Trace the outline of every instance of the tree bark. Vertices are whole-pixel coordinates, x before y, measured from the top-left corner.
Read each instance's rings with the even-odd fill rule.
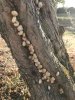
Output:
[[[35,5],[35,0],[0,0],[0,33],[7,43],[11,50],[13,57],[14,57],[19,68],[19,73],[20,71],[21,77],[25,80],[26,80],[30,90],[31,95],[30,100],[75,100],[75,91],[73,91],[74,80],[73,75],[73,70],[70,64],[68,57],[68,55],[64,46],[64,44],[62,38],[62,37],[58,31],[58,27],[59,27],[57,23],[56,15],[54,11],[54,6],[53,8],[52,0],[39,0],[43,3],[43,7],[40,9],[40,13],[38,16],[38,11],[36,3]],[[18,19],[23,26],[25,32],[28,39],[30,40],[34,47],[36,53],[41,63],[51,74],[53,76],[56,78],[56,82],[54,84],[50,84],[44,81],[42,84],[39,84],[38,81],[41,77],[41,76],[37,69],[32,61],[28,59],[29,55],[30,55],[27,47],[25,48],[23,48],[21,44],[22,42],[21,38],[17,35],[17,33],[16,28],[14,28],[11,22],[12,16],[11,17],[11,12],[12,10],[16,10],[19,14]],[[64,91],[64,95],[60,95],[59,91],[59,87],[62,87]],[[48,88],[48,84],[49,85],[51,86],[51,90],[49,92]],[[56,74],[58,71],[60,74],[57,78]]]

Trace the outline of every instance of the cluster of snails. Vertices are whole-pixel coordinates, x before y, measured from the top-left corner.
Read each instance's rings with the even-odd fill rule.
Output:
[[[24,34],[22,25],[20,25],[16,17],[18,16],[18,13],[16,11],[12,11],[11,13],[13,16],[12,21],[13,25],[17,28],[18,34],[18,35],[22,35],[22,40],[23,40],[22,42],[22,46],[26,46],[27,45],[30,52],[31,56],[28,57],[30,58],[34,61],[35,65],[39,71],[39,72],[43,74],[42,80],[47,80],[47,82],[51,81],[51,83],[54,83],[55,79],[54,77],[50,78],[51,75],[50,74],[46,69],[44,69],[42,65],[41,65],[39,60],[38,59],[37,55],[35,53],[34,48],[32,44],[30,42],[26,37],[25,32]]]
[[[41,72],[42,76],[42,79],[39,79],[39,84],[43,83],[42,82],[42,80],[46,80],[47,82],[54,83],[55,82],[55,78],[53,76],[52,78],[50,72],[49,72],[43,67],[38,58],[34,50],[34,48],[30,41],[28,40],[25,33],[24,33],[22,25],[21,26],[18,20],[17,21],[18,12],[16,11],[12,11],[11,13],[13,17],[12,18],[12,22],[14,26],[14,28],[15,26],[18,32],[18,35],[22,36],[22,46],[27,46],[29,50],[30,54],[29,59],[32,59],[40,74]],[[50,90],[50,86],[48,86],[49,91]],[[58,77],[59,73],[59,71],[57,74]]]

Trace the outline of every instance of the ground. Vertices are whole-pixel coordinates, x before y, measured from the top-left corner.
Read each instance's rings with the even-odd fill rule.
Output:
[[[30,92],[29,94],[28,88],[25,82],[21,79],[20,80],[20,76],[17,65],[16,65],[15,61],[12,57],[10,49],[8,48],[6,43],[5,42],[1,37],[0,35],[0,80],[1,78],[0,85],[0,98],[1,96],[0,100],[28,100],[29,96],[30,98]],[[70,61],[75,71],[75,61],[74,63],[75,57],[75,34],[74,34],[71,32],[66,31],[63,36],[63,41],[64,39],[65,46],[69,55]]]
[[[69,58],[72,65],[75,71],[75,32],[72,32],[66,31],[63,36],[63,41],[64,39],[65,46],[69,55]]]

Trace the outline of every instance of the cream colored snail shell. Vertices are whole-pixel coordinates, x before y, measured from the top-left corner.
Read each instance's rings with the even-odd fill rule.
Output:
[[[32,48],[28,50],[32,51],[30,52],[34,52],[34,49]]]
[[[29,52],[31,53],[30,54],[34,55],[32,54],[34,54],[34,50],[33,50]]]
[[[34,62],[37,63],[38,61],[38,59],[34,59]]]
[[[23,29],[22,25],[19,25],[17,28],[18,31],[23,31]]]
[[[49,78],[48,80],[47,78],[47,82],[50,82]]]
[[[15,11],[11,11],[11,14],[14,16],[18,16],[18,12],[14,10]]]
[[[50,76],[50,73],[48,71],[44,74],[48,77]]]
[[[37,58],[37,56],[34,52],[33,57],[33,58]]]
[[[47,79],[46,75],[42,77],[42,80],[46,80]]]
[[[40,65],[40,62],[38,60],[37,64]]]
[[[22,43],[22,46],[26,46],[26,42],[24,40]]]
[[[39,69],[39,72],[42,73],[42,71],[43,70]]]
[[[42,82],[41,78],[40,80],[39,78],[39,84],[43,83]]]
[[[51,88],[49,85],[48,88],[49,92]]]
[[[42,73],[45,73],[46,71],[46,69],[42,69]]]
[[[35,61],[35,66],[39,67],[38,66],[38,63],[36,62]]]
[[[29,46],[29,50],[32,50],[33,49],[33,45],[31,43]]]
[[[54,83],[55,82],[55,78],[53,76],[50,81],[52,82],[50,83]]]
[[[13,17],[12,19],[12,23],[15,23],[17,21],[16,17]]]
[[[19,31],[18,34],[19,35],[23,35],[23,31]]]
[[[30,45],[30,41],[26,39],[26,44],[29,45]]]
[[[43,3],[41,2],[39,2],[38,5],[39,8],[42,8],[43,7]]]
[[[38,65],[38,69],[42,69],[43,66],[42,65]]]
[[[19,22],[17,20],[14,24],[15,27],[18,27],[19,26]]]
[[[57,71],[56,76],[59,76],[60,73],[58,72]]]

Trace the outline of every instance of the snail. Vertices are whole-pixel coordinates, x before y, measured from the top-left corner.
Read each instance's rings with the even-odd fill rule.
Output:
[[[19,25],[17,28],[18,31],[23,31],[23,29],[22,25]]]
[[[17,11],[13,11],[10,13],[14,16],[18,16],[18,12]]]

